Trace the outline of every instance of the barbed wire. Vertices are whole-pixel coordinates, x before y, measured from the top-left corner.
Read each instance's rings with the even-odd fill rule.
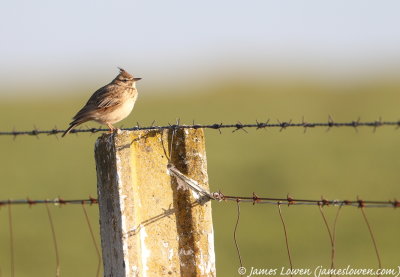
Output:
[[[253,192],[251,196],[232,196],[223,194],[221,191],[217,192],[210,192],[198,185],[198,182],[181,173],[173,164],[169,163],[167,167],[169,173],[179,180],[190,190],[198,196],[197,201],[201,204],[211,200],[224,201],[224,200],[240,202],[249,202],[253,204],[272,204],[276,205],[287,204],[288,206],[295,205],[337,206],[349,206],[362,208],[367,207],[389,207],[396,208],[400,207],[400,203],[397,199],[386,201],[364,200],[357,196],[357,200],[328,200],[323,197],[317,200],[309,199],[297,199],[290,196],[288,194],[286,198],[260,197]]]
[[[270,120],[263,122],[256,121],[255,123],[246,123],[244,124],[240,122],[233,124],[214,123],[212,124],[197,124],[193,123],[188,125],[180,125],[178,119],[177,124],[170,124],[162,126],[155,126],[155,121],[149,126],[141,126],[138,122],[136,127],[124,128],[119,129],[125,131],[150,130],[163,130],[188,129],[190,128],[197,129],[201,128],[219,130],[221,133],[221,129],[233,129],[233,132],[240,130],[246,131],[247,128],[263,129],[272,128],[279,128],[281,131],[288,128],[304,128],[304,132],[309,128],[315,128],[322,127],[328,130],[332,128],[349,127],[354,128],[356,131],[358,127],[370,127],[375,132],[378,127],[387,126],[395,126],[397,130],[400,126],[400,120],[394,121],[384,121],[381,119],[374,121],[361,121],[360,118],[354,121],[340,122],[334,121],[332,117],[329,117],[327,122],[307,122],[303,119],[301,122],[283,121],[277,120],[277,123],[270,123]],[[20,131],[16,130],[10,131],[0,131],[0,136],[13,136],[15,137],[23,135],[31,136],[48,135],[55,135],[64,133],[65,129],[59,129],[57,127],[47,130],[42,130],[35,128],[31,130]],[[74,129],[70,131],[71,134],[88,133],[109,132],[109,129],[99,128],[89,128],[85,129]]]
[[[72,199],[66,200],[62,198],[59,197],[54,199],[49,199],[33,200],[29,198],[25,199],[20,199],[14,200],[10,199],[6,200],[1,200],[0,203],[0,207],[6,205],[22,205],[26,204],[32,206],[32,205],[41,204],[52,204],[56,205],[77,204],[98,204],[98,199],[97,199],[90,196],[86,199]]]
[[[322,198],[318,200],[314,199],[298,199],[288,196],[285,198],[281,198],[259,197],[254,192],[252,196],[231,196],[225,195],[221,192],[214,192],[209,195],[213,200],[222,201],[226,200],[231,201],[252,203],[253,205],[258,204],[267,204],[280,205],[285,204],[289,206],[298,205],[330,206],[347,206],[363,208],[365,207],[370,208],[386,207],[391,208],[400,208],[400,203],[397,199],[386,201],[364,200],[359,197],[355,200],[328,200],[322,197]]]
[[[336,227],[339,214],[343,206],[359,207],[361,211],[369,233],[372,240],[378,263],[379,269],[383,268],[377,244],[371,226],[364,210],[367,207],[389,207],[396,208],[400,207],[400,203],[397,199],[386,201],[364,200],[359,197],[355,200],[328,200],[323,197],[319,200],[303,199],[297,199],[287,195],[287,198],[258,197],[253,191],[252,196],[234,196],[224,195],[221,191],[212,193],[203,188],[194,180],[181,173],[174,165],[168,163],[169,172],[178,179],[180,179],[187,189],[197,194],[197,198],[198,203],[203,204],[208,201],[215,200],[220,202],[226,200],[236,202],[237,210],[237,216],[233,233],[233,238],[239,260],[239,269],[243,269],[243,263],[237,238],[237,233],[241,214],[240,203],[245,202],[254,204],[272,204],[277,205],[279,215],[284,231],[285,241],[290,267],[292,270],[293,266],[292,259],[288,239],[288,235],[285,222],[280,207],[282,204],[293,205],[313,205],[318,207],[329,236],[331,247],[331,270],[335,269],[335,253]],[[324,206],[338,206],[332,230],[325,215],[323,209]]]
[[[317,200],[307,200],[293,199],[288,196],[286,200],[282,201],[282,199],[276,198],[267,198],[271,200],[259,200],[262,199],[268,199],[258,197],[253,194],[253,197],[223,196],[222,194],[221,199],[213,199],[218,201],[227,200],[234,200],[237,208],[236,218],[233,231],[233,239],[239,261],[239,269],[243,269],[243,261],[240,250],[237,235],[241,212],[240,205],[242,202],[253,203],[253,205],[262,201],[267,201],[262,203],[275,204],[278,208],[279,217],[282,224],[286,248],[291,271],[293,268],[292,257],[289,244],[287,228],[281,209],[281,204],[286,201],[288,205],[297,205],[301,204],[318,205],[319,210],[328,233],[331,247],[330,268],[331,272],[329,276],[332,276],[333,269],[335,269],[335,258],[336,236],[336,227],[340,212],[343,206],[350,201],[339,201]],[[381,269],[382,265],[380,255],[374,234],[370,223],[364,210],[365,207],[376,207],[380,203],[388,203],[383,201],[363,201],[358,198],[357,202],[360,209],[369,234],[371,238],[378,263],[378,268]],[[330,203],[338,203],[336,215],[335,215],[332,228],[330,227],[326,216],[322,207],[332,204]],[[390,207],[388,204],[381,207]],[[278,201],[273,203],[271,199]],[[293,276],[292,270],[289,276]],[[217,196],[214,192],[212,195]],[[369,202],[369,204],[365,204],[365,202]],[[216,194],[221,195],[221,192]],[[399,207],[396,205],[392,207]]]
[[[371,238],[378,262],[378,267],[382,268],[380,256],[372,228],[365,212],[363,208],[391,207],[396,208],[400,207],[400,202],[395,199],[387,201],[364,200],[359,197],[355,200],[328,200],[322,197],[319,199],[306,199],[294,198],[288,195],[284,198],[260,197],[253,193],[252,196],[238,196],[224,195],[221,191],[210,193],[198,186],[191,188],[191,181],[185,183],[189,189],[201,196],[201,202],[213,200],[220,202],[228,201],[235,202],[237,209],[237,214],[233,232],[233,238],[239,260],[240,269],[244,265],[239,246],[237,235],[239,228],[240,216],[241,212],[240,205],[246,203],[254,205],[259,204],[272,204],[277,206],[279,217],[283,227],[285,242],[290,268],[293,268],[292,259],[288,238],[288,234],[286,224],[281,209],[282,205],[294,206],[299,205],[309,205],[318,206],[320,212],[330,240],[331,248],[331,269],[335,268],[334,260],[335,262],[336,227],[340,211],[346,206],[355,207],[359,207]],[[31,206],[39,204],[44,204],[46,208],[52,236],[55,254],[56,272],[56,276],[60,276],[60,259],[57,238],[52,216],[49,209],[49,204],[53,204],[57,206],[72,204],[81,204],[82,208],[91,238],[96,252],[98,263],[95,276],[99,276],[101,264],[101,256],[85,207],[86,204],[99,204],[97,199],[90,196],[88,198],[76,199],[65,199],[58,197],[54,199],[49,199],[33,200],[29,198],[25,199],[13,200],[9,199],[0,201],[0,206],[8,206],[10,243],[11,268],[13,276],[14,266],[14,241],[11,205],[27,205]],[[338,208],[333,223],[331,228],[322,209],[327,206],[333,206]]]
[[[20,200],[6,200],[0,201],[0,207],[7,205],[8,215],[9,238],[10,244],[9,250],[10,254],[10,272],[11,276],[15,276],[15,250],[14,239],[15,239],[12,208],[13,205],[29,205],[29,207],[38,204],[43,204],[45,207],[50,229],[50,233],[52,238],[52,242],[54,249],[55,272],[55,276],[61,276],[61,259],[57,231],[51,210],[49,204],[54,204],[55,206],[59,206],[69,204],[77,204],[81,205],[86,223],[91,239],[93,245],[96,252],[97,260],[96,277],[100,276],[101,264],[101,256],[98,244],[87,212],[85,206],[86,205],[98,204],[97,198],[90,197],[86,199],[77,199],[65,200],[59,197],[51,200],[47,199],[41,200],[32,200],[28,198]]]
[[[258,197],[254,192],[251,196],[238,196],[224,195],[221,191],[210,193],[204,190],[199,192],[198,189],[193,192],[202,194],[201,195],[203,201],[205,196],[209,200],[214,200],[219,202],[226,201],[231,201],[255,204],[261,204],[284,205],[292,206],[301,205],[328,206],[347,206],[363,208],[363,207],[370,208],[380,208],[378,207],[396,208],[400,208],[400,203],[397,199],[385,201],[364,200],[359,197],[355,200],[328,200],[322,197],[321,199],[300,199],[294,198],[288,195],[286,198]],[[76,204],[98,204],[98,199],[96,198],[90,197],[86,199],[70,199],[66,200],[61,198],[33,200],[29,198],[25,199],[10,200],[0,200],[0,206],[11,205],[22,205],[51,204],[57,205]]]

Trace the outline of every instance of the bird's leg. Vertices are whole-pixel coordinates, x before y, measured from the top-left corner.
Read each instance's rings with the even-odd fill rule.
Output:
[[[110,133],[113,133],[116,129],[112,124],[108,123],[107,124],[107,125],[110,129]]]

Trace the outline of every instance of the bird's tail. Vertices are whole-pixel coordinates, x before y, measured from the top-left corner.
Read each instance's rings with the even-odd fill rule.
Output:
[[[68,128],[62,135],[62,137],[63,137],[69,133],[72,129],[81,124],[86,121],[74,121],[72,122],[71,122],[69,127]]]

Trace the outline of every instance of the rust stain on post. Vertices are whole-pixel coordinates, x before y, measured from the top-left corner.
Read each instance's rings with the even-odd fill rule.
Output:
[[[105,276],[215,276],[214,239],[210,201],[203,205],[198,204],[194,193],[178,185],[174,177],[168,174],[167,168],[168,160],[166,154],[171,157],[172,162],[182,173],[198,182],[200,186],[209,191],[204,133],[202,129],[177,130],[173,140],[173,148],[170,154],[171,131],[125,131],[118,134],[105,134],[97,140],[95,150],[97,172],[103,259]]]

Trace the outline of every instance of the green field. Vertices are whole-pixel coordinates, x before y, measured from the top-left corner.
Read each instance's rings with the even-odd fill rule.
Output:
[[[388,200],[400,197],[400,131],[390,127],[381,127],[374,133],[371,128],[361,128],[357,131],[351,128],[313,129],[292,128],[281,132],[277,129],[240,131],[222,130],[222,135],[216,130],[206,130],[208,170],[211,189],[231,195],[250,195],[255,191],[259,196],[284,197],[289,193],[293,197],[302,198],[353,199],[359,196],[365,199]],[[227,123],[265,121],[302,121],[327,121],[330,114],[336,121],[366,120],[399,120],[400,83],[371,81],[357,86],[345,85],[329,86],[324,83],[294,82],[261,82],[251,85],[236,83],[232,85],[217,84],[207,87],[193,89],[187,88],[171,96],[169,90],[159,90],[154,94],[142,89],[133,114],[119,126],[149,125],[155,120],[158,125],[172,123],[178,118],[184,123]],[[96,177],[93,148],[98,134],[71,134],[64,139],[43,135],[39,139],[29,136],[13,137],[0,137],[1,199],[19,199],[28,197],[37,199],[62,197],[66,199],[96,196]],[[245,267],[272,268],[289,267],[282,228],[276,206],[243,204],[238,233],[238,241]],[[12,206],[13,214],[16,276],[55,276],[55,258],[50,228],[45,206]],[[35,125],[39,129],[65,128],[72,117],[92,92],[85,89],[79,93],[80,97],[61,95],[24,99],[3,99],[0,103],[0,131],[32,129]],[[81,207],[77,206],[51,207],[60,251],[61,276],[95,276],[97,261],[95,252]],[[318,208],[314,206],[281,207],[285,217],[294,266],[300,268],[330,267],[330,241]],[[369,234],[359,209],[344,206],[337,226],[336,267],[376,268],[377,262]],[[212,202],[218,276],[236,276],[239,263],[233,239],[233,230],[236,219],[236,203]],[[365,209],[374,232],[384,268],[393,268],[399,265],[399,210],[387,208]],[[8,210],[6,206],[0,208],[0,267],[2,276],[10,276],[10,261],[8,219]],[[87,207],[93,226],[98,234],[98,206]],[[332,222],[336,211],[335,207],[325,207],[327,218]],[[88,123],[88,127],[99,127],[94,123]]]

